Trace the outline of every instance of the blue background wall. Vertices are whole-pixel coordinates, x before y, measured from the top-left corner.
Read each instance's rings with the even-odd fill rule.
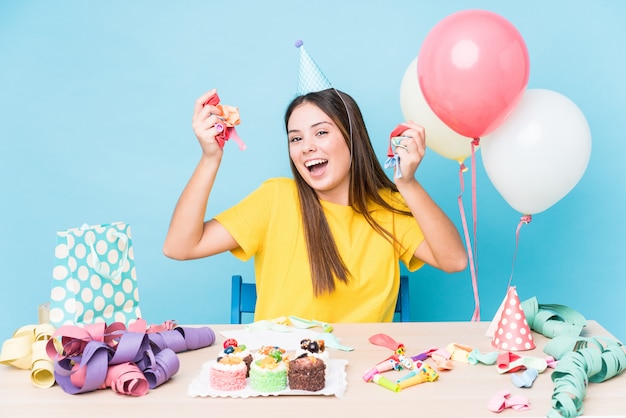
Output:
[[[229,142],[209,209],[211,215],[235,203],[268,177],[290,175],[282,123],[283,110],[295,93],[298,57],[293,41],[303,38],[308,50],[336,87],[351,93],[359,101],[382,162],[385,158],[388,133],[402,118],[398,95],[401,79],[429,30],[447,15],[463,9],[487,9],[502,15],[517,27],[527,44],[531,68],[528,88],[546,88],[566,95],[582,109],[592,131],[593,150],[585,176],[566,197],[522,227],[513,278],[522,301],[535,295],[541,303],[563,303],[598,321],[621,339],[626,338],[626,325],[619,313],[624,301],[624,154],[621,150],[626,96],[624,45],[626,38],[626,3],[618,1],[402,1],[181,1],[0,1],[0,339],[7,339],[17,327],[37,321],[37,305],[49,298],[55,231],[82,225],[126,221],[132,226],[143,313],[150,323],[173,319],[181,323],[225,323],[229,319],[230,275],[236,272],[252,279],[252,263],[241,263],[229,254],[198,261],[178,262],[163,257],[161,247],[175,203],[200,155],[190,124],[194,100],[204,91],[217,86],[224,103],[239,106],[243,121],[238,130],[249,149],[243,153]],[[504,296],[515,250],[515,229],[520,217],[493,188],[477,157],[478,276],[483,319],[490,320]],[[421,321],[470,320],[474,307],[470,271],[448,275],[427,267],[412,275],[412,319]],[[461,229],[461,218],[456,199],[460,190],[457,163],[430,151],[416,176]],[[470,176],[467,172],[463,200],[471,223]]]

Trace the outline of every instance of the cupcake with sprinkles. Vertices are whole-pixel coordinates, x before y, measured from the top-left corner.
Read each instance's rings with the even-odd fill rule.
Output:
[[[279,347],[265,346],[259,349],[250,367],[250,387],[254,390],[261,392],[277,392],[286,389],[287,385],[287,374],[288,358],[285,354],[285,350]]]
[[[246,372],[246,377],[249,377],[250,365],[253,358],[251,353],[244,344],[238,344],[237,340],[233,338],[229,338],[224,341],[222,355],[227,355],[233,357],[238,357],[245,363],[247,371]]]

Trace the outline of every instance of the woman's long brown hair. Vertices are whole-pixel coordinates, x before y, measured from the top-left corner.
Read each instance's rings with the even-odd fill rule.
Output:
[[[295,98],[288,107],[285,114],[285,126],[287,130],[289,118],[296,108],[306,103],[314,104],[333,120],[340,130],[349,148],[351,156],[349,202],[354,211],[361,213],[373,228],[395,245],[399,245],[392,232],[386,230],[375,221],[368,209],[372,203],[387,210],[404,215],[411,215],[410,211],[397,209],[382,197],[381,193],[384,189],[394,192],[398,191],[396,186],[387,176],[377,158],[371,143],[360,109],[352,97],[345,93],[331,88],[323,91],[309,93]],[[291,169],[296,183],[302,212],[303,225],[308,254],[314,292],[316,296],[333,292],[335,288],[335,278],[343,282],[348,283],[350,274],[338,251],[320,202],[316,193],[303,179],[290,159]]]

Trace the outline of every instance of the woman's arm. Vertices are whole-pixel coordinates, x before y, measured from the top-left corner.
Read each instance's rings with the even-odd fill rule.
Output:
[[[397,151],[400,157],[400,167],[403,177],[395,179],[395,183],[413,215],[420,226],[424,235],[424,241],[417,247],[414,256],[428,264],[447,272],[456,272],[464,270],[467,265],[467,254],[460,235],[454,224],[415,178],[415,173],[426,151],[425,132],[423,127],[411,122],[402,123],[408,129],[401,134],[409,138],[401,141],[402,147],[398,147]]]
[[[214,126],[219,120],[216,115],[220,110],[206,103],[211,96],[216,94],[216,90],[211,90],[200,97],[196,100],[192,122],[192,127],[202,149],[202,155],[190,179],[177,202],[163,246],[163,252],[168,257],[181,260],[205,257],[236,248],[237,243],[224,227],[214,220],[204,222],[205,213],[210,194],[221,162],[223,151],[217,143],[216,137],[219,133]]]

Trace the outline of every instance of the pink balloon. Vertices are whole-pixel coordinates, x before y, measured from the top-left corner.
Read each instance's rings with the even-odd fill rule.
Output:
[[[428,33],[419,52],[418,69],[419,83],[426,101],[437,116],[453,130],[462,135],[472,138],[478,138],[492,132],[508,117],[522,97],[527,85],[529,76],[529,57],[525,42],[515,27],[508,21],[495,13],[481,10],[468,10],[455,13],[442,20]]]

